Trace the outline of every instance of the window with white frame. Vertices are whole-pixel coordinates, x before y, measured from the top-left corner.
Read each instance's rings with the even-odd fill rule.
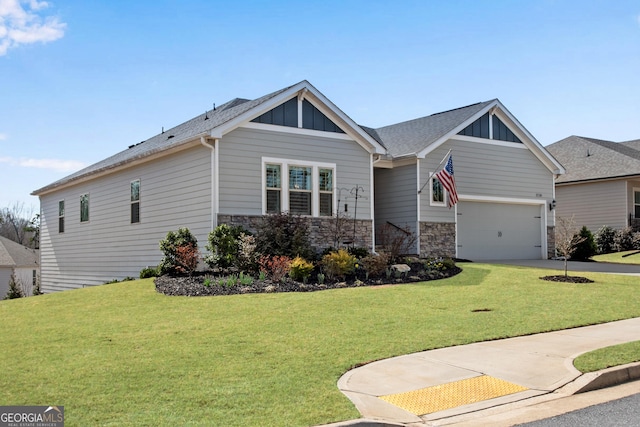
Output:
[[[265,213],[278,213],[287,211],[296,215],[319,216],[333,216],[335,191],[334,193],[335,164],[279,159],[263,158],[263,186],[264,190],[263,209]]]
[[[431,177],[430,196],[430,204],[434,206],[445,206],[445,190],[440,181],[436,176]]]
[[[140,223],[140,179],[131,182],[130,189],[130,199],[131,203],[130,210],[130,215],[131,223]]]
[[[88,222],[89,220],[89,194],[84,194],[80,196],[80,221],[83,222]]]
[[[640,219],[640,189],[634,189],[634,218],[639,219]]]

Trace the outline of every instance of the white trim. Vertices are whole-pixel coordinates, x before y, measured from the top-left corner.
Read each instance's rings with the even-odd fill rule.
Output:
[[[371,247],[371,252],[375,252],[376,241],[375,240],[375,226],[376,228],[375,219],[375,202],[374,173],[374,154],[370,154],[370,175],[369,179],[370,185],[370,203],[371,221],[372,225],[371,234],[372,232],[371,239],[372,244]],[[336,206],[336,210],[340,208]]]
[[[271,132],[278,131],[276,132],[289,133],[299,135],[327,138],[332,138],[342,140],[355,141],[349,135],[342,133],[321,131],[309,129],[291,127],[289,126],[283,126],[253,122],[249,122],[237,128],[242,128],[262,130]]]
[[[546,205],[547,202],[546,199],[537,199],[515,198],[502,197],[488,196],[472,195],[468,195],[458,194],[459,201],[478,202],[494,203],[517,204],[540,205]]]
[[[446,207],[447,205],[446,201],[447,199],[447,191],[441,183],[440,184],[442,188],[443,192],[443,201],[441,202],[437,202],[433,200],[433,180],[437,178],[433,172],[429,170],[429,177],[430,175],[429,184],[429,202],[430,206],[439,207]]]
[[[261,157],[261,165],[262,175],[261,180],[262,202],[262,214],[266,216],[266,164],[276,164],[281,166],[281,204],[280,208],[281,212],[285,212],[289,211],[289,167],[294,166],[311,167],[312,171],[312,213],[311,217],[317,217],[321,218],[330,216],[320,216],[319,169],[330,169],[333,171],[332,208],[332,215],[336,215],[336,199],[337,167],[335,163],[318,162],[289,159],[266,157]]]
[[[456,135],[450,139],[455,140],[467,141],[477,143],[507,147],[512,148],[517,148],[527,150],[529,149],[522,143],[513,142],[491,139],[482,138],[464,135]]]
[[[219,143],[219,139],[214,139],[212,155],[212,159],[213,163],[212,166],[213,171],[212,176],[212,217],[212,230],[216,228],[218,224],[219,205],[219,149],[220,145]]]
[[[636,207],[635,198],[635,194],[636,192],[640,193],[640,188],[638,187],[632,187],[631,198],[631,203],[632,213],[635,219],[635,205]],[[626,183],[627,187],[629,184],[628,180]]]

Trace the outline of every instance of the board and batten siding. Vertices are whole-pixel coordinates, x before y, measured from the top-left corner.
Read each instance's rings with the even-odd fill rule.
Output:
[[[473,141],[451,139],[428,155],[420,164],[421,187],[450,149],[452,150],[454,171],[458,194],[464,196],[507,199],[528,199],[535,201],[545,200],[547,205],[553,198],[554,176],[536,156],[524,146],[486,143]],[[447,222],[455,222],[455,210],[440,206],[431,206],[428,183],[422,192],[420,200],[421,212],[420,221]],[[552,215],[548,215],[548,225],[553,225]]]
[[[417,233],[417,180],[416,173],[417,169],[415,164],[401,166],[390,169],[378,168],[374,170],[375,188],[375,203],[376,229],[379,229],[389,222],[396,226],[403,228],[408,227],[413,233]]]
[[[334,187],[337,187],[336,202],[340,196],[340,209],[344,210],[344,203],[348,204],[348,213],[353,216],[355,200],[349,193],[352,188],[361,187],[357,210],[357,219],[372,219],[371,204],[371,155],[354,141],[331,137],[329,132],[300,134],[292,132],[280,131],[278,126],[273,126],[274,130],[239,128],[224,136],[219,143],[219,213],[234,215],[262,215],[263,186],[262,173],[262,157],[282,159],[303,161],[335,164]]]
[[[574,216],[575,226],[580,227],[585,226],[594,233],[600,228],[605,225],[619,230],[628,224],[627,186],[624,180],[598,182],[566,185],[560,185],[556,187],[556,215],[567,218]]]
[[[204,248],[211,224],[211,150],[198,146],[126,169],[41,196],[41,283],[44,293],[101,284],[114,279],[120,280],[128,276],[137,277],[142,267],[158,265],[162,257],[158,242],[170,231],[187,226],[198,240],[200,248]],[[130,182],[140,179],[140,223],[130,224]],[[80,223],[80,198],[81,194],[89,194],[89,222]],[[65,233],[58,233],[58,203],[61,199],[65,201]]]

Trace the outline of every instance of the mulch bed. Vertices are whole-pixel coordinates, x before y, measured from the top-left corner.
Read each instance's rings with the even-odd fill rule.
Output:
[[[548,276],[540,277],[540,279],[549,281],[569,283],[594,283],[594,281],[590,279],[584,277],[576,276],[554,275],[552,276]]]
[[[287,278],[280,282],[254,280],[250,285],[242,285],[238,284],[229,286],[216,284],[214,276],[203,274],[174,277],[167,275],[155,278],[155,284],[157,292],[172,296],[208,296],[259,293],[294,292],[307,292],[352,287],[374,286],[436,280],[451,277],[460,273],[463,269],[456,267],[442,271],[410,271],[406,277],[399,278],[391,277],[378,278],[370,280],[353,280],[320,284],[316,283],[310,283],[306,284]],[[210,286],[205,286],[204,282],[207,277],[212,277]]]

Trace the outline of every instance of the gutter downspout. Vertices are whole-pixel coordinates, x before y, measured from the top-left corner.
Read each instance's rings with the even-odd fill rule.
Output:
[[[209,143],[207,136],[201,136],[200,139],[201,144],[211,150],[211,232],[217,227],[218,203],[219,203],[218,196],[218,148],[218,138],[213,139],[213,144]]]

